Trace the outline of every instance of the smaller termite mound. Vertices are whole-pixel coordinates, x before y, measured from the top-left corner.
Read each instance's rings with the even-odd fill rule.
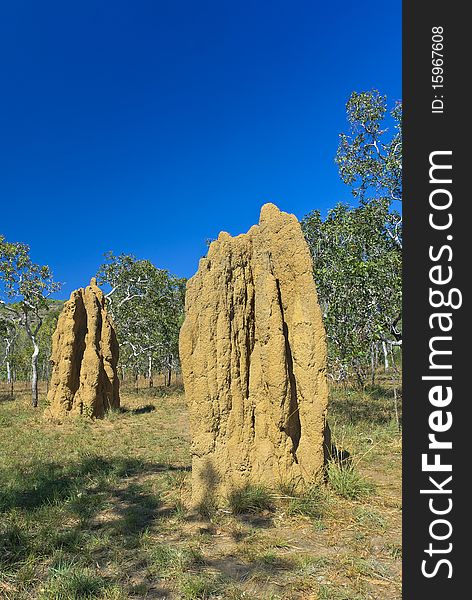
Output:
[[[118,408],[120,404],[117,365],[119,354],[119,348],[113,324],[107,312],[103,294],[93,277],[89,286],[73,291],[69,300],[65,303],[52,338],[52,373],[48,396],[49,407],[46,411],[46,416],[59,420],[69,415],[82,415],[90,417],[102,418],[109,408]]]
[[[321,480],[324,474],[326,417],[328,398],[326,371],[326,340],[313,274],[311,257],[299,223],[295,216],[282,212],[273,203],[262,206],[259,224],[251,228],[248,233],[234,237],[224,232],[211,244],[207,257],[201,259],[197,273],[187,284],[185,321],[180,334],[180,355],[186,395],[190,411],[192,434],[192,495],[195,506],[221,501],[235,490],[251,484],[262,484],[272,488],[285,484],[302,488]]]

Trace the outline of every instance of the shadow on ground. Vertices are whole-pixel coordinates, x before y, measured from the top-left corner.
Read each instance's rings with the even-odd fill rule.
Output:
[[[59,551],[82,554],[84,545],[100,532],[110,541],[113,548],[113,539],[129,547],[138,544],[140,535],[157,519],[167,516],[171,510],[163,505],[159,497],[140,482],[140,476],[171,471],[186,471],[190,467],[148,462],[137,459],[90,456],[66,466],[55,463],[38,464],[34,462],[15,473],[14,477],[0,471],[0,570],[20,568],[22,560],[40,551],[42,556],[51,556]],[[103,553],[99,538],[95,547]]]
[[[171,547],[165,534],[164,543],[147,539],[152,526],[154,537],[163,523],[165,532],[165,519],[174,515],[177,507],[165,503],[146,483],[146,476],[154,474],[188,471],[191,467],[149,462],[132,458],[105,458],[101,456],[87,456],[66,466],[53,462],[42,464],[33,461],[14,474],[0,471],[0,571],[7,573],[19,573],[35,555],[38,561],[49,565],[49,574],[45,589],[51,590],[52,597],[61,599],[72,593],[74,598],[98,598],[106,586],[115,585],[115,577],[107,572],[107,566],[115,559],[115,553],[126,553],[130,579],[139,580],[148,598],[166,598],[170,592],[166,587],[169,565],[155,565],[152,558],[159,547],[164,547],[169,556],[179,556],[180,574],[184,586],[187,575],[189,584],[209,570],[214,574],[205,584],[222,580],[238,581],[262,572],[268,574],[290,569],[288,561],[272,556],[242,561],[238,556],[204,559],[187,550],[193,543],[194,533],[182,533]],[[239,514],[236,519],[248,530],[271,527],[273,515],[268,511],[264,514]],[[79,590],[54,592],[61,582],[74,581],[76,586],[83,580],[83,596]],[[101,579],[92,574],[91,565],[103,572]],[[214,533],[210,522],[203,520],[209,526],[208,534]],[[92,589],[96,579],[97,596]],[[188,522],[192,520],[188,515],[183,519]],[[123,573],[119,577],[122,586]]]
[[[16,397],[9,392],[0,392],[0,403],[14,400],[15,398]]]
[[[77,496],[81,489],[89,488],[89,492],[95,493],[115,490],[117,479],[129,478],[133,476],[171,471],[189,471],[191,466],[177,466],[169,464],[154,463],[132,458],[106,458],[99,456],[88,456],[80,461],[72,463],[66,466],[55,463],[32,463],[17,471],[14,480],[8,480],[5,474],[0,471],[0,511],[7,511],[14,508],[26,509],[30,510],[60,502],[70,502],[72,498]],[[139,495],[140,491],[137,487],[134,492]]]
[[[120,407],[119,409],[119,413],[124,414],[136,415],[147,414],[156,410],[155,406],[151,404],[147,404],[147,405],[133,409],[131,409],[124,407]]]

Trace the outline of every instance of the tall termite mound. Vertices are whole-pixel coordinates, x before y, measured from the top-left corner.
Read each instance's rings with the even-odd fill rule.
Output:
[[[46,414],[54,418],[62,418],[69,414],[83,415],[101,418],[109,408],[116,408],[120,406],[117,366],[119,349],[113,325],[106,309],[104,296],[93,277],[89,286],[73,291],[69,300],[65,303],[52,338],[52,373],[48,397],[49,405]]]
[[[303,487],[321,479],[324,465],[324,443],[328,397],[326,373],[326,339],[313,276],[311,256],[296,216],[281,212],[273,203],[262,206],[259,225],[253,226],[248,233],[233,237],[223,231],[210,246],[207,257],[201,259],[197,273],[187,284],[185,321],[180,334],[180,355],[192,430],[192,484],[193,502],[197,505],[215,501],[248,484],[261,484],[273,487],[283,483]]]

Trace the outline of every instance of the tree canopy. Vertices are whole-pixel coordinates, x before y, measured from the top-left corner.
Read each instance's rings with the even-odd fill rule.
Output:
[[[106,294],[109,310],[115,322],[121,353],[121,364],[141,372],[145,362],[150,378],[153,366],[169,372],[176,367],[178,359],[178,335],[183,319],[185,280],[170,274],[167,270],[157,268],[148,260],[138,259],[132,255],[121,254],[117,256],[110,252],[106,253],[106,262],[101,265],[97,274],[97,280],[100,284],[110,286],[110,291]]]
[[[349,132],[340,134],[339,144],[335,160],[338,165],[341,178],[352,190],[353,195],[363,204],[371,199],[386,198],[391,201],[402,201],[402,133],[401,128],[402,104],[399,100],[388,111],[387,98],[376,90],[366,92],[353,92],[346,105],[346,110],[349,127]],[[393,134],[389,134],[389,128],[385,122],[388,114],[393,124]]]
[[[2,319],[10,323],[10,328],[19,326],[24,329],[33,347],[31,358],[32,381],[32,406],[38,406],[38,358],[40,353],[39,334],[44,321],[45,314],[49,307],[47,300],[49,296],[60,289],[61,284],[54,281],[51,269],[46,265],[40,265],[33,263],[30,257],[30,249],[28,245],[20,242],[8,242],[4,237],[0,235],[0,304],[2,308]]]
[[[402,223],[400,214],[392,205],[401,199],[402,187],[401,166],[402,148],[401,125],[401,102],[396,102],[390,113],[394,131],[392,135],[384,122],[387,112],[387,99],[374,90],[370,92],[353,93],[347,103],[346,108],[349,131],[340,135],[339,147],[335,158],[341,178],[351,189],[358,206],[351,207],[346,203],[338,203],[323,220],[320,211],[310,212],[302,221],[302,226],[314,260],[314,272],[328,336],[330,369],[334,377],[343,378],[354,372],[360,382],[364,381],[380,348],[385,357],[393,346],[401,346],[401,303]]]

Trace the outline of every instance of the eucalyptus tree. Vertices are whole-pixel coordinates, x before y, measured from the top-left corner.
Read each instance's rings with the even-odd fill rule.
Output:
[[[361,206],[382,200],[382,210],[387,206],[389,210],[384,212],[386,232],[398,246],[402,247],[402,219],[397,209],[402,200],[402,102],[398,101],[389,109],[386,95],[381,95],[376,89],[366,92],[353,92],[346,105],[346,111],[349,128],[348,133],[341,133],[335,160],[338,166],[341,179],[350,187],[353,195]]]
[[[178,335],[183,316],[183,304],[185,280],[173,276],[166,269],[159,269],[148,260],[138,259],[132,255],[121,254],[117,256],[110,252],[105,255],[107,261],[101,265],[97,274],[97,282],[110,286],[110,290],[106,295],[109,310],[117,328],[118,339],[120,344],[121,360],[122,365],[129,367],[137,374],[141,370],[147,373],[151,386],[154,366],[166,372],[169,383],[170,373],[175,367],[178,359]]]
[[[60,289],[61,284],[54,281],[52,272],[49,266],[33,263],[30,257],[30,249],[28,245],[20,242],[8,242],[4,237],[0,235],[0,304],[7,319],[12,326],[19,326],[24,329],[32,345],[33,349],[31,356],[31,400],[34,407],[38,406],[38,359],[40,352],[38,336],[49,308],[47,300],[49,296]]]
[[[339,204],[329,211],[326,220],[322,219],[319,211],[314,211],[303,219],[302,226],[314,259],[314,273],[328,337],[331,373],[341,377],[353,371],[362,384],[372,364],[375,350],[379,345],[398,345],[400,340],[399,324],[401,313],[401,251],[388,234],[385,224],[385,210],[376,201],[362,207],[352,208],[345,204]]]
[[[389,353],[393,347],[401,346],[401,298],[402,218],[396,207],[402,199],[402,161],[401,102],[396,102],[389,112],[386,97],[373,91],[352,94],[346,105],[348,132],[340,135],[338,150],[335,158],[341,179],[350,187],[356,206],[340,203],[330,210],[323,221],[320,211],[310,212],[302,221],[302,226],[314,259],[314,272],[328,336],[331,373],[341,378],[354,371],[360,383],[364,382],[369,369],[374,373],[375,354],[380,346],[387,366]]]
[[[341,133],[336,158],[342,180],[351,187],[354,195],[363,203],[372,198],[376,199],[382,197],[387,198],[391,201],[402,201],[402,133],[401,129],[402,109],[402,101],[397,101],[392,108],[388,110],[387,97],[376,90],[365,92],[353,92],[346,105],[346,111],[349,128],[349,133]],[[393,125],[393,132],[391,133],[386,121],[388,115]]]
[[[39,371],[43,380],[49,385],[51,367],[52,337],[56,328],[59,316],[63,307],[63,302],[56,300],[49,300],[48,305],[49,309],[47,313],[45,314],[42,327],[38,335],[38,342],[40,349],[40,357],[38,363]]]
[[[4,314],[0,314],[0,340],[2,356],[0,361],[0,365],[5,368],[6,374],[6,381],[10,388],[11,396],[13,396],[13,382],[12,363],[14,347],[15,342],[18,336],[18,329],[15,322],[8,318]]]

